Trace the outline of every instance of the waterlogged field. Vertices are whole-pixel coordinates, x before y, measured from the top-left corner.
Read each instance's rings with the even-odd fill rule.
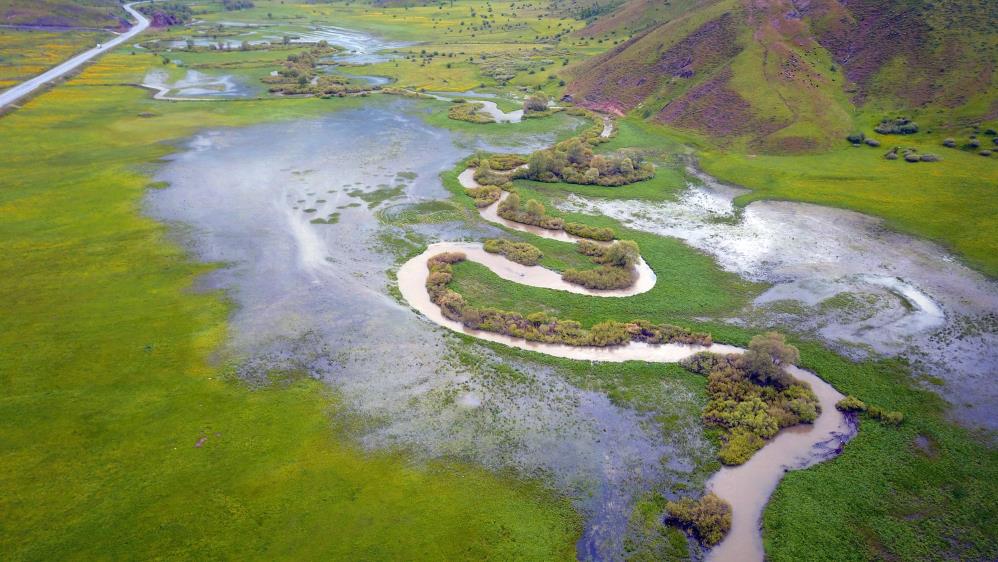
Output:
[[[3,456],[4,551],[25,558],[56,558],[68,555],[211,556],[218,552],[247,557],[278,557],[306,552],[333,557],[364,551],[377,558],[424,557],[562,558],[572,554],[580,523],[566,502],[531,484],[455,461],[416,463],[400,453],[365,452],[344,436],[351,419],[337,394],[297,369],[269,372],[255,389],[237,379],[235,366],[209,360],[228,335],[227,318],[232,309],[220,292],[192,292],[194,282],[213,267],[195,264],[167,235],[166,227],[140,215],[153,161],[174,151],[170,144],[208,125],[225,126],[308,117],[357,103],[302,100],[205,106],[155,103],[142,89],[110,85],[138,79],[147,69],[136,56],[109,55],[74,81],[37,98],[2,120],[3,168],[11,174],[2,191],[4,251],[2,292],[10,298],[3,319],[4,440],[16,454]],[[289,528],[287,513],[300,521]]]
[[[415,6],[257,2],[253,9],[228,11],[213,3],[199,4],[195,24],[151,31],[1,119],[0,292],[8,308],[0,318],[0,436],[8,453],[0,456],[0,549],[15,559],[98,557],[462,559],[690,559],[702,549],[664,520],[666,499],[699,495],[718,464],[719,431],[706,429],[699,416],[709,398],[705,379],[674,364],[573,362],[441,330],[407,306],[394,275],[399,267],[435,241],[475,242],[498,237],[528,242],[543,252],[540,264],[557,271],[592,265],[573,246],[485,222],[457,180],[473,154],[529,153],[591,128],[588,118],[561,113],[514,123],[479,124],[449,119],[449,101],[372,93],[328,99],[271,94],[262,80],[322,39],[334,47],[319,70],[371,85],[465,94],[512,112],[531,89],[559,96],[566,67],[620,43],[624,37],[590,39],[572,11],[553,5],[469,1]],[[651,291],[627,298],[602,298],[525,286],[471,262],[454,265],[451,286],[471,304],[527,314],[540,311],[589,326],[608,320],[643,319],[711,332],[715,341],[744,347],[754,335],[778,325],[801,350],[801,364],[843,393],[905,416],[898,427],[859,417],[857,434],[836,458],[786,476],[765,509],[762,526],[767,559],[990,559],[996,556],[998,459],[987,435],[958,426],[941,394],[959,402],[981,426],[993,421],[992,352],[980,350],[993,338],[994,281],[961,265],[961,258],[989,274],[989,202],[990,160],[955,150],[933,165],[883,161],[880,149],[851,149],[810,156],[759,157],[709,149],[702,140],[625,117],[599,153],[629,150],[657,163],[655,178],[616,188],[516,180],[516,191],[566,219],[610,228],[634,242],[657,279]],[[755,201],[767,198],[801,200],[882,215],[889,226],[944,242],[946,249],[887,230],[875,219],[811,205]],[[873,254],[869,267],[897,280],[875,286],[857,278],[857,256]],[[917,321],[941,310],[949,339],[940,340]],[[693,149],[705,171],[755,191],[722,187],[691,169]],[[830,288],[828,264],[807,255],[812,246],[841,258]],[[933,371],[899,349],[929,349],[943,371]]]

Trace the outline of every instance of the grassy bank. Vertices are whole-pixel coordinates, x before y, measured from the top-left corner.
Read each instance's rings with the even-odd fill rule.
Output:
[[[141,171],[171,151],[170,143],[204,127],[248,124],[258,120],[306,117],[362,102],[310,100],[173,104],[151,101],[147,92],[120,84],[140,79],[150,55],[108,55],[77,78],[38,97],[0,121],[0,162],[6,179],[0,193],[2,250],[0,290],[6,304],[0,327],[3,397],[0,401],[0,524],[3,528],[0,549],[8,559],[113,558],[341,558],[361,556],[374,559],[572,558],[579,528],[576,516],[567,503],[537,486],[450,461],[414,467],[401,455],[369,454],[356,449],[336,426],[343,413],[334,396],[317,383],[282,375],[268,388],[251,390],[208,360],[225,336],[229,307],[221,295],[193,292],[192,284],[208,267],[191,263],[183,252],[167,240],[164,227],[140,216],[141,199],[149,180]]]

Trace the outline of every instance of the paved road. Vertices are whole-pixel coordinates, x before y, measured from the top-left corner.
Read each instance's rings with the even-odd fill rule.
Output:
[[[60,77],[77,68],[89,60],[120,45],[145,30],[150,24],[150,20],[136,10],[132,6],[141,2],[134,2],[124,6],[125,10],[138,20],[138,23],[125,33],[119,35],[107,42],[78,55],[38,76],[0,93],[0,108],[3,108],[55,79]]]

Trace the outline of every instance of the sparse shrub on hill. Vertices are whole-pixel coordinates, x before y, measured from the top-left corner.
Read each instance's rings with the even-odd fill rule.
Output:
[[[898,153],[898,149],[896,146],[895,148],[885,153],[884,158],[888,160],[896,160],[899,158]]]
[[[946,138],[943,142],[943,146],[950,148],[954,148],[956,147],[956,143],[955,139],[950,138]]]
[[[851,134],[846,137],[851,144],[858,145],[865,141],[865,134],[861,132],[859,133],[855,133]]]
[[[875,139],[869,138],[865,140],[865,144],[868,146],[873,147],[877,147],[881,146],[881,143]]]
[[[732,520],[732,508],[727,502],[713,493],[709,493],[697,500],[683,498],[675,502],[669,501],[666,505],[668,515],[667,522],[680,526],[689,530],[707,547],[718,544],[726,535],[730,529]]]
[[[919,129],[918,125],[905,117],[898,117],[896,118],[885,118],[875,127],[875,131],[880,134],[895,134],[904,135],[917,133]]]
[[[936,162],[940,160],[940,159],[936,154],[927,153],[920,155],[920,161],[925,162]]]
[[[983,150],[980,150],[978,154],[985,157],[990,157],[992,153],[992,151],[987,149]]]

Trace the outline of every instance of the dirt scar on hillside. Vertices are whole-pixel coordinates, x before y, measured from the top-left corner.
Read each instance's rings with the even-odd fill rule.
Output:
[[[965,266],[937,244],[888,230],[882,220],[859,213],[811,204],[779,201],[757,201],[738,212],[731,201],[747,191],[726,185],[698,171],[688,170],[696,178],[675,201],[602,200],[572,196],[557,205],[561,210],[609,216],[634,229],[677,238],[715,258],[720,266],[747,279],[773,284],[731,322],[756,328],[774,325],[814,336],[840,352],[858,359],[873,354],[904,357],[913,363],[913,373],[938,376],[945,384],[926,384],[954,404],[954,415],[964,423],[998,430],[998,388],[993,384],[998,368],[998,283]]]
[[[146,212],[173,225],[172,232],[199,260],[226,265],[203,278],[201,289],[223,289],[234,302],[228,341],[219,359],[233,362],[247,381],[262,381],[271,369],[300,371],[329,382],[360,421],[355,436],[367,448],[404,448],[418,459],[461,458],[494,469],[512,468],[521,475],[541,477],[571,498],[586,520],[581,550],[603,559],[621,558],[633,501],[649,491],[702,485],[693,469],[710,459],[710,447],[703,435],[696,398],[684,385],[664,380],[660,393],[680,421],[669,435],[650,416],[613,404],[604,393],[577,388],[555,370],[539,364],[506,360],[474,346],[465,347],[482,367],[472,370],[452,355],[451,337],[420,319],[389,295],[390,276],[397,257],[381,241],[385,234],[449,241],[498,235],[497,229],[467,230],[462,223],[446,222],[402,228],[378,220],[404,214],[411,204],[450,199],[438,176],[487,142],[504,142],[494,149],[527,152],[552,144],[554,135],[521,135],[506,127],[502,137],[467,137],[429,126],[418,117],[427,104],[394,98],[371,98],[362,110],[346,110],[316,119],[201,132],[185,142],[155,176],[170,186],[148,192]],[[507,366],[523,375],[509,378]]]

